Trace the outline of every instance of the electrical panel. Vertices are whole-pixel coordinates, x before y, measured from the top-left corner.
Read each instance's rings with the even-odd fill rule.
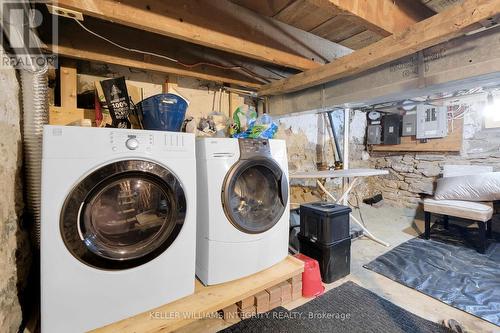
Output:
[[[367,128],[367,144],[381,144],[381,141],[382,129],[381,125],[368,125]]]
[[[400,144],[400,130],[401,116],[398,114],[387,114],[382,118],[383,124],[383,143],[386,145],[395,145]]]
[[[440,138],[447,136],[448,129],[447,108],[445,107],[422,104],[417,105],[417,126],[416,137],[417,139]]]
[[[416,129],[417,117],[416,112],[408,112],[403,116],[402,123],[402,136],[411,136],[416,135]]]

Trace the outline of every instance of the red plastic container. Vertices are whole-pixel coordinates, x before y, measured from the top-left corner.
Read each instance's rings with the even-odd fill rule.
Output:
[[[302,274],[302,295],[305,297],[315,297],[320,295],[324,293],[325,288],[322,283],[318,261],[300,253],[299,253],[294,256],[305,263],[304,267],[304,271]]]

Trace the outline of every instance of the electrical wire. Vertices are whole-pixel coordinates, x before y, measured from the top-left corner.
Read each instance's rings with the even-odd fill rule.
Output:
[[[226,70],[239,70],[243,71],[252,76],[258,77],[270,83],[270,80],[266,78],[262,77],[242,66],[230,66],[220,65],[208,62],[199,62],[191,64],[184,63],[177,59],[173,58],[163,55],[147,51],[127,47],[117,43],[95,32],[83,25],[79,20],[75,19],[73,20],[83,29],[89,33],[121,49],[131,52],[143,54],[152,56],[164,59],[178,64],[184,67],[189,68],[193,68],[204,65]]]

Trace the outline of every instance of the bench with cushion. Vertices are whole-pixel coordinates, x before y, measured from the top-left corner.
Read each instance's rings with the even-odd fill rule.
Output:
[[[492,226],[493,206],[492,202],[480,202],[456,200],[437,200],[433,198],[426,198],[423,202],[425,217],[425,238],[429,240],[431,231],[431,218],[432,214],[438,214],[443,216],[445,229],[447,228],[449,216],[470,220],[478,223],[479,231],[480,245],[478,251],[483,254],[486,250],[488,238],[491,238]],[[494,168],[487,166],[461,166],[450,165],[444,166],[443,177],[450,177],[471,175],[475,175],[479,173],[492,172]]]

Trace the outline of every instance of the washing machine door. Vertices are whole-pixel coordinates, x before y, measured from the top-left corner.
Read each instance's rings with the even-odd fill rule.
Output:
[[[123,269],[135,267],[147,263],[165,251],[175,240],[183,225],[186,212],[186,198],[180,182],[170,170],[153,162],[138,160],[127,160],[108,164],[93,172],[78,183],[66,198],[60,215],[60,229],[64,243],[73,256],[87,265],[101,269]]]
[[[255,158],[253,159],[241,160],[234,165],[226,176],[222,191],[222,203],[226,217],[236,228],[243,232],[253,234],[262,233],[272,228],[281,218],[287,206],[288,194],[288,181],[286,176],[280,167],[273,159],[267,158]]]

